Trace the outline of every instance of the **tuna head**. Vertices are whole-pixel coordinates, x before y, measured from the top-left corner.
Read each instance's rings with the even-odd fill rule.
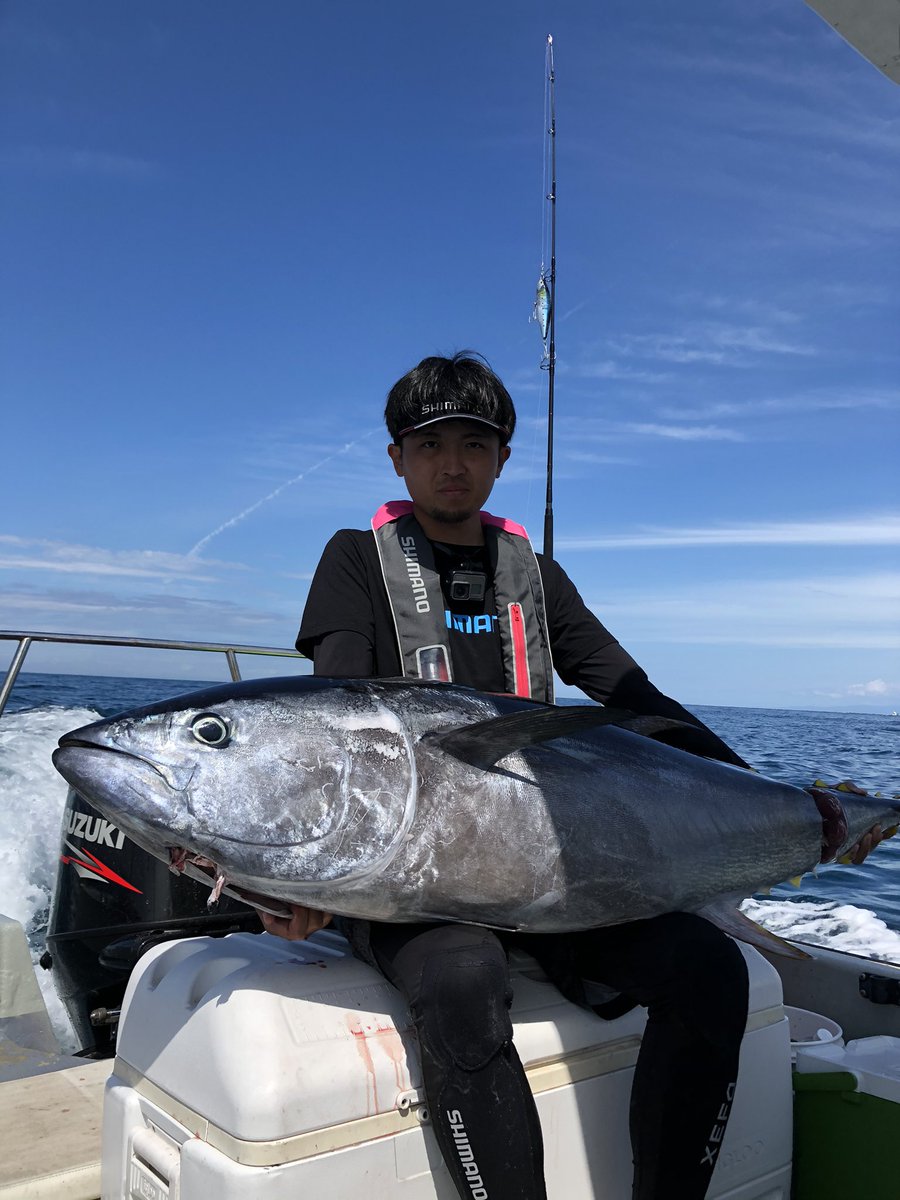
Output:
[[[331,882],[349,883],[378,872],[399,848],[415,812],[415,761],[403,722],[366,690],[323,689],[311,680],[295,679],[231,685],[196,693],[89,725],[62,737],[53,762],[67,781],[149,852],[166,861],[183,862],[181,851],[210,861],[231,881],[272,894],[269,884],[274,879],[317,888]]]

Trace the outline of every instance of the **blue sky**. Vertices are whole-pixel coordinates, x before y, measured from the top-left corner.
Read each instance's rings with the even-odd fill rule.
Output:
[[[335,527],[364,526],[379,503],[397,494],[379,414],[390,383],[426,354],[479,349],[510,386],[520,414],[513,455],[490,506],[542,534],[546,379],[530,310],[541,256],[544,39],[553,32],[557,69],[558,211],[556,552],[585,599],[665,691],[688,703],[900,709],[900,280],[900,92],[798,0],[484,4],[235,2],[156,4],[6,0],[0,21],[4,452],[0,530],[0,626],[292,645],[317,555]],[[211,677],[212,663],[36,647],[29,669]]]

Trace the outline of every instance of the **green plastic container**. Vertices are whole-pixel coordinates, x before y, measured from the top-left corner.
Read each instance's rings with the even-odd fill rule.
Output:
[[[794,1074],[794,1149],[793,1200],[900,1200],[900,1104],[858,1090],[856,1075],[845,1070],[825,1073]]]

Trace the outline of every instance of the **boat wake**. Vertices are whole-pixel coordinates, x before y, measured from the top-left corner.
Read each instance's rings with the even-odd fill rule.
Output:
[[[741,911],[752,920],[779,936],[884,961],[900,962],[900,933],[888,927],[886,923],[870,910],[837,901],[781,900],[758,900],[753,898],[742,902]]]
[[[79,1048],[64,1007],[56,994],[50,973],[36,966],[43,949],[60,852],[62,815],[68,787],[53,767],[51,754],[60,736],[74,727],[97,719],[98,714],[89,708],[73,708],[45,708],[5,714],[0,722],[0,913],[21,923],[25,930],[40,986],[57,1036],[67,1053]]]

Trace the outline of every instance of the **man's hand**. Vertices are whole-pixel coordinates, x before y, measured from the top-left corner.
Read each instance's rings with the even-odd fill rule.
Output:
[[[331,914],[288,902],[284,902],[291,911],[291,917],[278,917],[258,909],[258,914],[266,932],[290,940],[304,940],[316,932],[326,927],[332,920]]]
[[[880,824],[875,826],[870,830],[852,847],[840,859],[840,863],[851,863],[855,865],[860,865],[868,855],[883,839],[883,832]]]

